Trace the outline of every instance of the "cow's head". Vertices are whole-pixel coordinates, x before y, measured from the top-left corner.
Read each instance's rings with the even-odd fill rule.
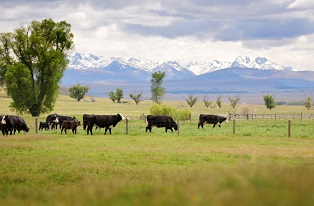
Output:
[[[59,121],[57,116],[54,120],[51,121],[55,123],[56,123],[60,122]]]
[[[1,124],[6,124],[5,116],[4,115],[1,119]]]
[[[174,121],[173,120],[172,126],[175,130],[176,132],[178,130],[178,126],[176,122]]]
[[[220,116],[219,119],[219,123],[225,122],[228,123],[228,119],[226,117]]]
[[[25,132],[29,132],[30,129],[27,127],[26,126]]]
[[[119,113],[116,115],[120,116],[122,120],[123,120],[127,119],[121,114]]]

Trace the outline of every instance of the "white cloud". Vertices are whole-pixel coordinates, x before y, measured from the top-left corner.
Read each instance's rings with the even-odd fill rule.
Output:
[[[313,54],[314,42],[314,1],[310,0],[247,0],[231,1],[227,0],[213,1],[171,0],[109,0],[103,1],[97,0],[87,1],[83,0],[71,1],[54,0],[50,1],[38,0],[30,2],[26,1],[15,1],[3,0],[0,6],[1,14],[0,21],[0,32],[8,32],[21,25],[36,20],[40,21],[46,18],[51,18],[55,21],[65,20],[72,25],[72,30],[77,51],[111,57],[132,57],[159,60],[180,59],[206,61],[215,59],[220,60],[233,61],[237,56],[242,55],[254,57],[262,56],[286,66],[311,69],[314,64]]]

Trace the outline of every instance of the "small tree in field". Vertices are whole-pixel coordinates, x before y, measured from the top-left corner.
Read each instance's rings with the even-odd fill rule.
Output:
[[[116,88],[116,92],[110,91],[108,94],[109,98],[114,102],[120,103],[122,98],[124,97],[123,90],[120,88]]]
[[[221,95],[220,94],[217,98],[216,103],[218,105],[219,109],[222,107]]]
[[[193,96],[191,93],[186,100],[189,106],[192,107],[193,107],[196,102],[197,102],[198,98]]]
[[[165,94],[165,88],[162,86],[163,80],[165,77],[165,72],[164,72],[159,71],[152,74],[151,82],[151,86],[152,100],[158,104],[161,104],[162,100]]]
[[[229,100],[231,104],[230,104],[234,110],[237,104],[240,99],[240,97],[238,94],[237,96],[233,98],[234,97],[228,97]]]
[[[271,110],[273,108],[275,108],[276,104],[274,99],[272,95],[266,94],[268,95],[264,95],[264,98],[263,96],[265,104],[267,108]]]
[[[312,108],[313,104],[312,98],[309,96],[305,99],[305,107],[309,110]]]
[[[210,97],[208,95],[204,95],[203,97],[203,101],[205,105],[207,108],[210,107],[212,108],[212,102],[210,101]]]
[[[84,98],[85,94],[87,94],[89,90],[90,87],[88,86],[82,86],[79,84],[75,85],[73,87],[69,88],[69,95],[71,98],[75,98],[78,102],[79,101]]]
[[[139,103],[140,103],[142,95],[142,93],[138,93],[134,92],[130,94],[130,98],[134,100],[137,106]]]

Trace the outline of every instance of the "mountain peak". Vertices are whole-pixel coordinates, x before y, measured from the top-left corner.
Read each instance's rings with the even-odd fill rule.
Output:
[[[219,61],[217,60],[201,62],[193,61],[175,60],[163,61],[159,61],[145,60],[132,57],[133,58],[119,58],[117,57],[105,58],[101,56],[97,56],[89,53],[89,54],[74,53],[74,54],[69,56],[69,62],[68,68],[77,69],[84,69],[89,70],[102,69],[108,66],[114,62],[122,67],[130,67],[135,68],[142,71],[148,72],[152,72],[160,70],[165,70],[167,67],[169,72],[173,69],[179,72],[193,73],[193,75],[199,75],[227,68],[245,68],[267,70],[295,70],[290,67],[286,67],[282,66],[263,57],[257,57],[256,59],[252,59],[247,56],[239,56],[232,62]],[[173,74],[173,70],[171,73]]]

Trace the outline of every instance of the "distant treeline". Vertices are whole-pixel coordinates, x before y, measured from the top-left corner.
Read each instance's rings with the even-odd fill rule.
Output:
[[[275,105],[292,105],[296,106],[301,105],[305,105],[305,102],[303,101],[289,102],[280,101],[275,103],[277,104]]]

